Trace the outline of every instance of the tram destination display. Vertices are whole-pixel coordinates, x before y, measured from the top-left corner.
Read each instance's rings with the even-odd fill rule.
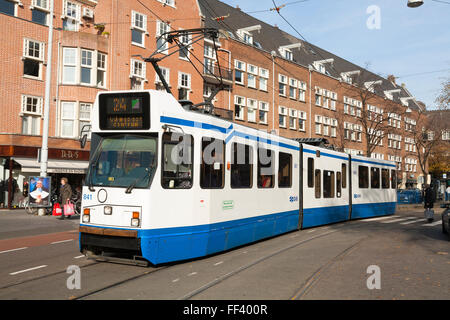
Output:
[[[150,128],[149,109],[149,101],[150,101],[148,93],[128,93],[116,94],[105,94],[101,95],[99,100],[100,124],[100,129],[105,130],[147,130]]]

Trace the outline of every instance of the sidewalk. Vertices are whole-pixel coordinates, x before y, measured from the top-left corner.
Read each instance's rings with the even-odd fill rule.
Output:
[[[66,219],[62,221],[53,216],[40,216],[29,214],[28,215],[24,209],[18,209],[12,210],[2,209],[0,212],[0,240],[12,238],[38,235],[43,234],[67,231],[78,229],[79,223],[79,216],[75,216],[70,219]]]

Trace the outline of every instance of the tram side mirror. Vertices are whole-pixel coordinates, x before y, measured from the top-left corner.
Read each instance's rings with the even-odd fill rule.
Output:
[[[88,135],[91,129],[91,125],[89,124],[83,126],[81,131],[80,136],[79,143],[80,141],[80,146],[82,149],[86,146]]]
[[[79,140],[81,149],[84,149],[85,145],[86,147],[87,138],[87,134],[84,134]]]

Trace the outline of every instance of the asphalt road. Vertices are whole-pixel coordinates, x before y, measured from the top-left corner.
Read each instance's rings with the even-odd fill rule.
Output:
[[[440,214],[436,214],[434,223],[427,224],[419,211],[399,211],[395,216],[355,221],[293,232],[206,258],[156,267],[141,267],[88,260],[78,252],[78,221],[74,219],[61,221],[49,216],[44,217],[30,216],[22,211],[0,211],[0,299],[86,299],[90,300],[107,299],[198,299],[214,300],[265,299],[388,299],[450,299],[450,241],[441,231]],[[380,285],[379,289],[368,289],[367,281],[377,274],[368,273],[368,266],[377,266],[379,273],[378,281],[368,281]],[[74,288],[73,272],[66,272],[74,266],[79,267],[80,288]]]

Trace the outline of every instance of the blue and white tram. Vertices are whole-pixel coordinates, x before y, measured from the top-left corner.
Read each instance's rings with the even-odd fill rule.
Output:
[[[360,157],[351,157],[346,154],[302,144],[292,140],[269,134],[206,114],[185,110],[172,95],[158,91],[107,92],[98,94],[93,111],[90,167],[83,187],[82,210],[80,229],[80,251],[94,257],[117,253],[130,253],[155,264],[201,257],[294,230],[353,219],[394,213],[396,200],[395,183],[389,178],[394,176],[394,163]],[[372,186],[358,185],[358,167],[361,163],[373,169],[374,192]],[[376,188],[377,171],[380,187]],[[385,178],[389,179],[390,187],[386,187]]]

